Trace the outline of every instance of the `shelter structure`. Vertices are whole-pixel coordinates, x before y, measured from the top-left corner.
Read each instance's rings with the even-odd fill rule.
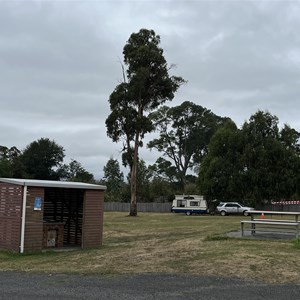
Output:
[[[37,251],[49,248],[77,247],[82,249],[98,247],[102,245],[103,229],[103,218],[104,194],[106,187],[101,185],[73,182],[39,180],[23,179],[0,178],[0,248],[14,251],[22,253],[27,251]]]

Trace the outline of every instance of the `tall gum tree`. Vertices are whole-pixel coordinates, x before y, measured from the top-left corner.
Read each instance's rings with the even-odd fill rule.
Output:
[[[106,120],[107,134],[114,142],[118,142],[123,141],[123,153],[122,160],[124,165],[130,167],[130,177],[131,195],[130,216],[137,216],[137,169],[139,148],[143,145],[142,141],[146,133],[151,132],[154,128],[152,122],[147,115],[167,101],[171,101],[174,97],[174,94],[184,81],[181,77],[173,76],[169,76],[169,68],[163,54],[163,49],[159,47],[161,37],[152,30],[142,29],[137,33],[132,33],[123,49],[124,60],[123,73],[123,82],[117,85],[115,89],[110,96],[109,100],[111,112]]]

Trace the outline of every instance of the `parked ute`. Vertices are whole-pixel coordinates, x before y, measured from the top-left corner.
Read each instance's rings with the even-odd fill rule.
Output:
[[[189,216],[189,215],[196,214],[208,213],[208,209],[206,200],[204,200],[204,197],[199,195],[176,195],[174,200],[173,201],[172,205],[171,212],[178,213],[184,213]]]
[[[217,206],[216,211],[218,214],[219,212],[221,216],[225,216],[227,214],[242,214],[245,216],[249,215],[248,214],[248,211],[254,210],[254,208],[245,206],[237,202],[222,202]]]

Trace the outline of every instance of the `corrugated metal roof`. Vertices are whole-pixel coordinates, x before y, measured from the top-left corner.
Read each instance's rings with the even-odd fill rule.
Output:
[[[84,183],[80,182],[55,181],[45,180],[24,179],[6,178],[0,178],[0,182],[8,183],[13,184],[25,186],[30,186],[49,187],[62,188],[83,189],[90,189],[105,190],[106,186],[101,185]]]

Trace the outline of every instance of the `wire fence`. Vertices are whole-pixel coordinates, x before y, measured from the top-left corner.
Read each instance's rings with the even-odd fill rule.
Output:
[[[158,203],[155,202],[151,203],[137,203],[137,208],[138,212],[171,212],[171,209],[172,203]],[[114,202],[105,202],[104,205],[104,210],[107,211],[129,212],[130,208],[130,203]]]
[[[298,204],[268,204],[270,205],[265,205],[262,207],[264,211],[265,210],[275,211],[292,212],[299,212],[300,210],[300,205]]]
[[[160,203],[155,202],[151,203],[137,203],[137,208],[138,212],[171,212],[171,209],[172,203]],[[280,204],[268,204],[255,208],[258,209],[276,211],[292,212],[296,212],[300,211],[300,204],[282,203]],[[105,211],[109,211],[128,212],[130,211],[130,203],[118,202],[106,202],[105,201],[104,206]]]

